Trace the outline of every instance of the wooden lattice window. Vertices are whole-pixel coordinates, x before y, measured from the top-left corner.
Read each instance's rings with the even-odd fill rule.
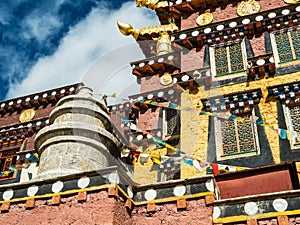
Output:
[[[180,122],[179,111],[171,109],[167,109],[166,112],[167,131],[167,136],[176,135],[180,133]]]
[[[245,70],[244,63],[242,47],[241,43],[236,43],[238,44],[233,44],[228,46],[216,47],[215,46],[214,55],[215,59],[216,75],[219,76],[225,75],[227,74],[240,72]]]
[[[285,118],[287,124],[288,130],[292,132],[292,136],[291,145],[292,148],[299,148],[300,146],[300,107],[299,105],[293,106],[287,106],[283,105],[284,112]]]
[[[257,129],[256,124],[254,120],[254,112],[251,114],[242,116],[244,120],[242,121],[235,120],[233,121],[226,119],[219,118],[215,118],[216,138],[217,147],[218,151],[218,160],[228,156],[249,153],[253,153],[258,154],[258,142]]]
[[[279,62],[282,63],[292,61],[300,58],[300,30],[292,30],[294,31],[289,31],[276,34],[275,33],[275,38],[276,46],[278,54]]]

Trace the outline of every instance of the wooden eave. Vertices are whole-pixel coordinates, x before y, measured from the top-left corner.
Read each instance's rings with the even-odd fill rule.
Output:
[[[132,68],[132,74],[140,78],[148,76],[152,76],[156,74],[162,74],[166,72],[173,73],[176,69],[177,71],[181,67],[180,62],[180,54],[172,52],[167,54],[152,57],[142,60],[137,61],[130,63]]]
[[[259,35],[266,31],[271,32],[282,29],[286,28],[297,27],[299,23],[300,13],[300,3],[299,3],[257,13],[247,16],[234,18],[216,23],[207,25],[174,32],[171,38],[172,41],[184,47],[189,49],[194,48],[200,48],[204,45],[208,44],[209,45],[224,43],[244,38],[246,36],[252,38],[254,34]]]
[[[222,6],[226,6],[232,0],[178,0],[173,0],[175,1],[170,1],[169,7],[161,7],[156,9],[156,13],[159,19],[162,24],[166,24],[168,23],[168,19],[167,15],[170,13],[173,17],[178,18],[179,18],[184,15],[188,15],[191,14],[200,10],[204,10],[211,6],[215,7]]]
[[[264,55],[260,55],[252,58],[248,58],[247,60],[248,64],[247,72],[248,76],[248,80],[256,80],[264,78],[273,77],[274,77],[276,70],[273,54],[266,54]]]
[[[14,124],[7,126],[0,127],[1,128],[0,135],[3,133],[7,132],[16,131],[18,134],[18,130],[27,129],[29,133],[36,133],[41,129],[49,124],[49,119],[48,117],[44,117],[39,119],[33,120],[26,122]]]
[[[44,106],[50,104],[56,104],[62,97],[76,93],[78,89],[78,87],[82,85],[82,83],[78,83],[76,84],[70,85],[37,93],[34,94],[8,100],[0,102],[0,114],[3,115],[7,113],[11,113],[15,111],[19,111],[30,108],[37,108],[40,106]]]

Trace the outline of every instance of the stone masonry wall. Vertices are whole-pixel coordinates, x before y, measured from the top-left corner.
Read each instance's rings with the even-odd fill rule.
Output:
[[[92,193],[87,195],[87,202],[77,203],[77,197],[73,196],[64,198],[61,199],[61,204],[57,205],[51,205],[51,200],[37,200],[35,208],[31,209],[32,210],[25,209],[25,203],[12,204],[8,213],[0,213],[0,220],[10,225],[63,225],[67,224],[78,225],[99,225],[122,224],[130,218],[125,209],[124,203],[120,200],[116,200],[113,198],[109,198],[106,191],[100,191],[102,192]]]
[[[186,209],[177,209],[176,203],[163,203],[155,205],[155,210],[148,211],[147,206],[136,206],[131,210],[125,207],[124,199],[120,197],[108,197],[107,191],[98,191],[96,192],[87,194],[87,198],[85,202],[79,203],[76,196],[63,197],[60,204],[56,205],[51,205],[51,200],[37,200],[33,209],[26,209],[26,203],[12,203],[7,213],[1,212],[0,217],[1,224],[18,225],[85,225],[146,225],[167,224],[171,225],[176,224],[187,225],[191,225],[195,224],[200,225],[212,225],[212,207],[206,207],[204,199],[192,200],[187,200]]]
[[[128,225],[152,225],[161,224],[172,225],[176,224],[185,225],[208,225],[212,224],[212,207],[207,207],[203,198],[199,200],[191,200],[187,201],[187,208],[183,210],[177,209],[176,203],[167,203],[160,205],[156,205],[156,210],[152,212],[147,212],[146,206],[135,207],[132,212],[132,219]]]

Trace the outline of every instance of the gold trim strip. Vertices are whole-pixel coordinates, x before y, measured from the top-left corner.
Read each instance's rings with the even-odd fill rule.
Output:
[[[300,214],[300,209],[298,210],[287,211],[279,212],[272,212],[263,214],[259,214],[254,216],[247,216],[243,215],[237,216],[228,217],[224,218],[216,219],[213,220],[213,223],[227,223],[245,221],[251,219],[263,219],[280,216],[298,215]]]

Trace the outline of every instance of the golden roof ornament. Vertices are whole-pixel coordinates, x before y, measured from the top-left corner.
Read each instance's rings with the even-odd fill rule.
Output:
[[[285,3],[290,4],[295,4],[300,2],[300,0],[284,0]]]
[[[173,83],[173,79],[171,75],[167,72],[165,72],[160,78],[160,84],[164,86],[167,86]]]
[[[205,13],[201,14],[201,15],[197,17],[196,21],[199,26],[203,26],[209,24],[213,21],[213,14],[211,13]]]
[[[254,0],[244,0],[238,4],[237,10],[237,14],[240,16],[244,16],[254,14],[259,12],[260,10],[260,6],[259,2],[258,2]]]
[[[167,1],[153,0],[136,0],[136,6],[139,7],[144,7],[149,8],[155,10],[157,8],[163,7],[167,7],[168,6],[168,2]]]
[[[24,110],[21,114],[19,118],[19,121],[22,122],[27,122],[33,119],[35,115],[35,110],[33,109],[26,109],[28,110]]]
[[[154,38],[152,39],[157,41],[157,55],[160,55],[172,52],[170,34],[171,33],[178,30],[178,27],[174,24],[173,23],[165,25],[156,26],[152,26],[138,29],[134,29],[130,24],[122,23],[118,21],[117,23],[120,31],[123,35],[127,35],[125,36],[132,35],[136,40],[141,34],[141,36],[146,35],[150,35],[154,33],[158,34],[159,38]]]

